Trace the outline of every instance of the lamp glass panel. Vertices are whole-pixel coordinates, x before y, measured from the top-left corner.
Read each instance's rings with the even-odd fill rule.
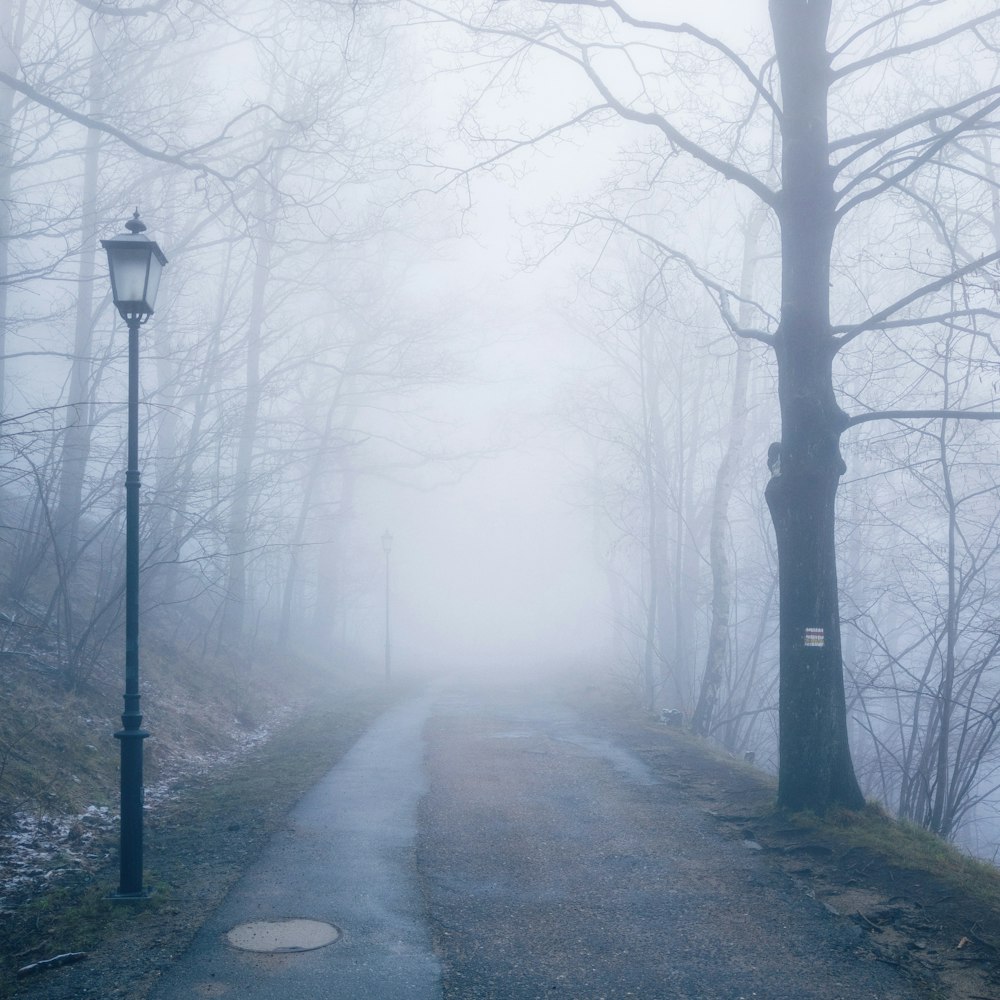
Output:
[[[119,246],[109,250],[109,264],[112,274],[115,294],[117,302],[137,303],[145,300],[147,269],[150,253],[146,247],[133,248],[124,248]]]
[[[149,260],[149,270],[146,288],[145,300],[150,310],[154,309],[163,266],[155,253],[151,253]]]

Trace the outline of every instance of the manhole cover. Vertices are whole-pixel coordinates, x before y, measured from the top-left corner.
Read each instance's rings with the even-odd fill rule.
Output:
[[[305,919],[293,919],[280,921],[255,921],[238,925],[228,932],[226,936],[229,943],[236,948],[254,952],[277,953],[291,953],[313,950],[329,945],[340,937],[340,931],[329,923]]]

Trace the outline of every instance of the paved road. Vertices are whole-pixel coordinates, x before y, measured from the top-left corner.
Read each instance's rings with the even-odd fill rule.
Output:
[[[251,869],[154,994],[154,1000],[224,997],[259,1000],[487,1000],[642,998],[646,1000],[794,1000],[914,1000],[919,995],[890,967],[859,958],[857,930],[805,896],[758,854],[719,834],[702,813],[659,783],[639,760],[597,735],[564,706],[511,689],[475,690],[452,687],[394,709],[380,720],[347,756],[297,807],[286,830]],[[340,941],[313,952],[263,956],[235,950],[225,943],[225,932],[243,921],[294,918],[330,921],[344,930]]]
[[[421,698],[385,713],[330,773],[303,798],[289,817],[288,828],[277,835],[201,930],[190,948],[152,992],[152,1000],[195,1000],[215,997],[239,1000],[437,1000],[441,997],[440,973],[414,868],[417,804],[425,788],[422,733],[430,708],[429,698]],[[342,937],[329,947],[292,954],[260,954],[236,949],[227,944],[226,932],[246,922],[277,922],[295,919],[330,923],[342,930]]]

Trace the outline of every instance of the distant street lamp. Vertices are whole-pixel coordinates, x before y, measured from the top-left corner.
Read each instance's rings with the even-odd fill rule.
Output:
[[[393,540],[392,534],[387,529],[382,536],[382,544],[385,555],[385,677],[388,681],[391,676],[391,662],[390,653],[391,649],[390,636],[390,563],[389,559]]]
[[[139,508],[138,429],[139,357],[138,340],[139,328],[152,315],[162,269],[167,260],[157,243],[142,235],[146,229],[137,211],[124,227],[129,231],[101,243],[107,252],[113,301],[128,328],[128,383],[126,492],[125,685],[122,729],[113,735],[120,741],[121,776],[120,886],[113,898],[125,900],[143,898],[143,741],[149,734],[141,728],[139,684]]]

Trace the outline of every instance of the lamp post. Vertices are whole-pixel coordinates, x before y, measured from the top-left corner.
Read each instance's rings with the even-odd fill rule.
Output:
[[[391,676],[391,669],[390,616],[390,563],[389,559],[393,540],[392,535],[387,529],[382,536],[382,544],[385,555],[385,677],[388,682]]]
[[[136,208],[134,217],[126,223],[127,232],[101,243],[107,252],[113,301],[128,328],[128,384],[126,493],[125,684],[122,729],[113,735],[120,741],[121,775],[120,884],[114,899],[129,900],[142,898],[146,894],[143,888],[143,741],[149,734],[142,729],[139,688],[139,499],[140,477],[138,466],[138,342],[139,328],[152,315],[162,269],[167,260],[157,243],[142,235],[146,229]]]

